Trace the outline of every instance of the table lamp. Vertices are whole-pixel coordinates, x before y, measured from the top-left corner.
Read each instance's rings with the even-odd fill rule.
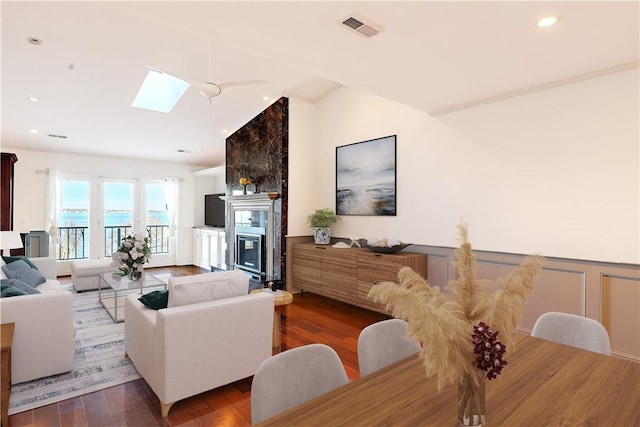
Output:
[[[22,248],[23,245],[20,233],[16,231],[0,231],[0,249],[5,256],[10,255],[10,250],[13,249]]]

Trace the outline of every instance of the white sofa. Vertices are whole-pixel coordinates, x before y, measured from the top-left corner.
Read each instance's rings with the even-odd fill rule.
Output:
[[[71,371],[74,365],[74,341],[75,329],[73,319],[73,298],[71,292],[63,289],[56,279],[56,266],[54,258],[30,258],[30,260],[48,280],[36,288],[41,294],[25,295],[0,299],[1,323],[15,322],[15,327],[12,348],[12,383],[16,384],[39,378]]]
[[[221,273],[208,273],[169,279],[169,306],[157,311],[146,307],[138,300],[139,295],[129,294],[125,299],[125,350],[139,373],[145,380],[160,400],[162,417],[166,417],[172,404],[180,400],[230,383],[253,375],[262,362],[272,355],[271,345],[274,303],[273,296],[266,293],[247,295],[249,280],[243,273],[225,272]],[[189,297],[210,297],[209,287],[204,289],[203,285],[227,287],[229,278],[235,273],[244,277],[242,285],[244,294],[210,301],[189,303]],[[175,305],[178,297],[182,298],[186,305]],[[196,290],[189,296],[184,295],[187,289]]]

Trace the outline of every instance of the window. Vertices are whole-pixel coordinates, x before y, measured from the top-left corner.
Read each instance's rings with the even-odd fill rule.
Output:
[[[60,243],[57,247],[56,254],[56,259],[61,260],[68,260],[89,258],[89,219],[90,197],[90,182],[85,180],[62,180],[60,186],[60,212],[58,220],[58,230]]]
[[[152,254],[165,253],[169,253],[169,239],[170,219],[166,194],[164,185],[159,183],[146,184],[145,188],[146,198],[145,202],[146,208],[146,220],[145,220],[147,232],[151,240],[151,244],[150,249]]]
[[[132,233],[147,234],[151,240],[151,253],[158,255],[151,260],[158,265],[172,265],[175,261],[175,256],[171,251],[176,249],[172,237],[175,233],[176,202],[178,186],[174,179],[158,180],[149,180],[84,177],[69,175],[61,176],[59,182],[52,194],[57,193],[59,210],[51,209],[51,218],[57,218],[57,224],[53,221],[55,233],[60,239],[56,249],[56,259],[63,261],[103,257],[108,258],[118,249],[123,238]]]

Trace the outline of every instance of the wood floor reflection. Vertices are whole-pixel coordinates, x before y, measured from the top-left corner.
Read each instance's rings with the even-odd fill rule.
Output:
[[[11,427],[30,426],[243,426],[251,426],[250,399],[250,379],[239,381],[178,402],[171,409],[168,418],[161,419],[158,400],[143,379],[131,382],[10,416]],[[274,349],[274,354],[292,348],[312,343],[323,343],[332,347],[339,354],[350,380],[359,378],[356,348],[358,335],[363,328],[387,317],[381,314],[372,312],[309,293],[295,294],[293,303],[279,308],[281,315],[281,347]],[[207,271],[193,266],[150,269],[157,273],[169,273],[175,276],[193,274]],[[62,283],[70,283],[70,277],[61,277]]]

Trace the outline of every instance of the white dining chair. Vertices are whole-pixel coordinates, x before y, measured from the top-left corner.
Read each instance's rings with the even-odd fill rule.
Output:
[[[291,349],[273,356],[261,364],[254,376],[251,389],[251,405],[252,423],[255,424],[297,405],[348,383],[348,378],[343,365],[337,353],[329,346],[322,344],[312,344]]]
[[[389,319],[372,324],[363,329],[358,337],[357,350],[360,375],[363,376],[389,365],[397,361],[419,352],[421,348],[419,344],[407,338],[407,334],[408,326],[407,322],[401,319]]]
[[[607,355],[611,355],[610,344],[610,339],[607,331],[602,324],[595,320],[581,316],[566,313],[554,312],[543,313],[536,321],[531,334],[532,336],[591,351],[601,353]]]

